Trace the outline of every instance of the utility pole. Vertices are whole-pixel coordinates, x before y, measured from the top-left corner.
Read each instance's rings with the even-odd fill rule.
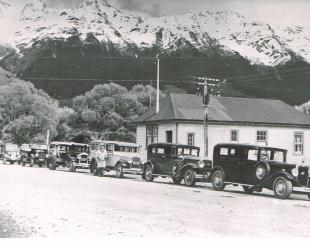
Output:
[[[151,110],[152,106],[152,93],[150,89],[150,95],[149,99],[150,97],[149,102],[149,107]],[[152,87],[152,79],[150,82],[150,86]]]
[[[156,56],[157,64],[157,85],[156,100],[156,113],[160,112],[159,111],[159,80],[160,76],[159,78],[160,70],[160,61],[158,53]]]
[[[49,139],[50,133],[49,129],[47,130],[46,139],[47,151],[49,155]]]
[[[204,131],[205,149],[205,157],[208,157],[208,106],[210,98],[208,93],[207,80],[205,80],[204,83],[203,104],[204,110]]]

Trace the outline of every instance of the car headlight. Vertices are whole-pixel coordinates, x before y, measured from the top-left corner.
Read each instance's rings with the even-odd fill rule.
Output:
[[[205,165],[205,164],[204,160],[200,160],[198,163],[199,168],[203,168]]]
[[[298,170],[299,169],[295,168],[294,169],[293,168],[291,172],[294,177],[297,177],[298,175]]]

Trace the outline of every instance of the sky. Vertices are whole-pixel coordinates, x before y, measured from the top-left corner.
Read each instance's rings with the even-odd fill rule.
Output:
[[[288,25],[293,24],[308,25],[310,18],[310,0],[107,0],[111,5],[121,9],[125,9],[136,12],[141,12],[150,16],[157,16],[181,14],[190,11],[204,10],[217,11],[236,11],[245,16],[254,20],[263,21],[272,24],[283,24]],[[82,0],[44,0],[51,7],[61,8],[66,7],[71,7]]]

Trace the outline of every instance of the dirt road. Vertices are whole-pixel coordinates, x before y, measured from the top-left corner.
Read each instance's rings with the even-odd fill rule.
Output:
[[[140,237],[167,236],[193,236],[197,237],[216,236],[305,236],[310,236],[310,201],[304,196],[294,196],[289,200],[278,200],[273,197],[271,192],[265,191],[261,194],[247,195],[239,188],[227,187],[224,192],[213,191],[210,184],[199,183],[195,188],[173,185],[169,179],[158,178],[153,183],[143,182],[139,176],[133,176],[121,179],[114,178],[112,173],[102,178],[93,176],[85,171],[80,171],[73,173],[62,171],[51,171],[45,168],[34,168],[0,164],[0,237],[93,237],[114,235]]]

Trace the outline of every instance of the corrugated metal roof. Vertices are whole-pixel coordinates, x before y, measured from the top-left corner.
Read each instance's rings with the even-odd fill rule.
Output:
[[[293,107],[279,100],[263,99],[228,97],[211,97],[209,105],[209,121],[216,122],[258,123],[271,124],[294,125],[310,125],[310,115],[305,114],[297,110]],[[151,109],[136,120],[135,123],[171,120],[188,120],[203,121],[203,112],[202,97],[200,96],[188,94],[171,94],[160,102],[160,112],[155,115],[155,109]]]

